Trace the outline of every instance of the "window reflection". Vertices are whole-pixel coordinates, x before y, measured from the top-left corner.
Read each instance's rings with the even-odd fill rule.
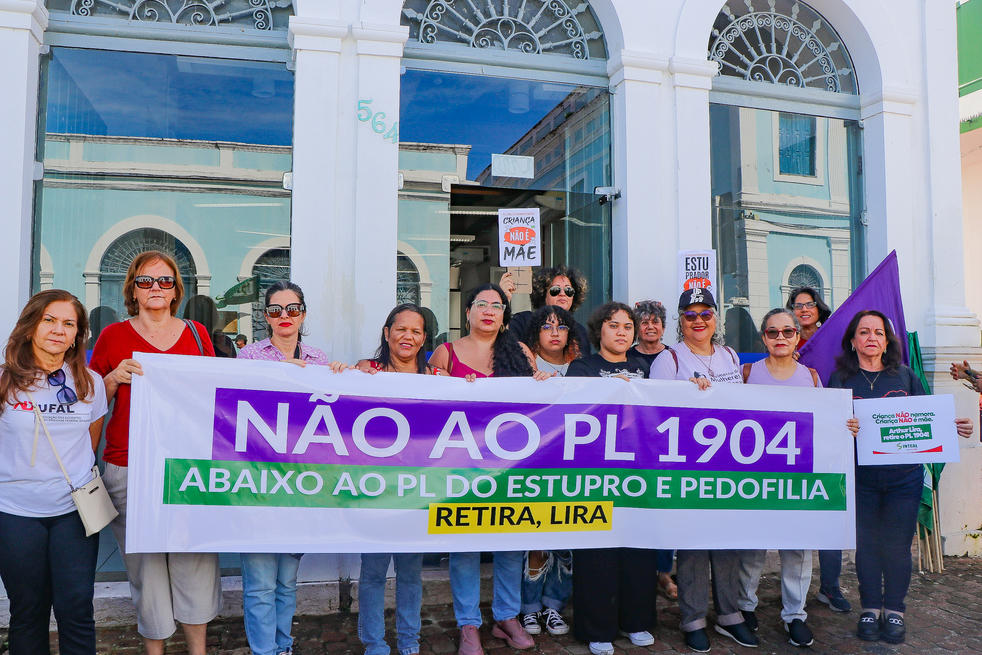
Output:
[[[711,104],[712,183],[714,246],[718,250],[719,280],[727,343],[743,352],[763,350],[755,327],[769,309],[784,305],[789,290],[803,283],[818,289],[833,308],[844,300],[863,274],[862,182],[859,161],[861,150],[860,133],[854,121]]]

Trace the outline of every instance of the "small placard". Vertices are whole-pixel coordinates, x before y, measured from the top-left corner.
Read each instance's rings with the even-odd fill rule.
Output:
[[[957,433],[954,422],[955,416],[954,400],[952,395],[930,395],[926,396],[895,397],[854,401],[854,411],[861,427],[857,436],[857,460],[859,465],[879,465],[954,462],[958,462],[960,457]]]
[[[492,154],[491,172],[492,176],[532,179],[535,177],[534,168],[534,157],[528,156],[523,156],[499,154]]]
[[[540,213],[539,208],[498,209],[499,237],[499,262],[501,266],[511,267],[516,266],[537,266],[541,264],[540,229]]]
[[[700,288],[709,289],[715,296],[717,292],[716,279],[716,250],[686,250],[679,251],[678,268],[680,287],[680,293],[691,288]]]

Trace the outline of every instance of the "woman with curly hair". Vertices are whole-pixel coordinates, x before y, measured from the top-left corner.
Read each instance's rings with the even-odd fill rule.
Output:
[[[525,341],[531,344],[530,349],[535,356],[536,370],[552,375],[564,376],[570,363],[579,357],[579,348],[576,340],[570,338],[570,332],[575,329],[576,321],[570,313],[555,305],[548,305],[536,310],[532,315]]]
[[[533,355],[525,345],[517,340],[512,331],[506,330],[511,314],[508,298],[500,287],[490,282],[476,287],[467,298],[465,315],[468,332],[466,336],[439,346],[430,357],[429,364],[453,376],[473,381],[478,378],[535,376],[538,380],[549,377],[547,373],[535,372]],[[500,551],[494,553],[494,596],[492,607],[494,622],[491,634],[517,649],[531,649],[535,644],[517,618],[521,608],[521,589],[524,551]],[[450,553],[450,580],[455,615],[460,628],[459,655],[483,655],[479,633],[482,622],[480,607],[480,552]]]
[[[786,308],[793,311],[801,327],[798,349],[800,350],[822,324],[827,321],[832,312],[823,300],[820,293],[812,287],[802,286],[792,290],[788,297]]]
[[[585,301],[588,288],[587,279],[576,269],[560,265],[561,266],[540,268],[533,274],[532,289],[530,296],[533,310],[520,312],[512,317],[509,327],[529,348],[536,342],[535,338],[527,340],[528,329],[533,311],[545,306],[557,306],[571,313],[575,312]],[[580,358],[591,353],[589,338],[584,327],[574,320],[573,336],[579,348]],[[516,287],[510,271],[501,276],[500,285],[510,301]]]

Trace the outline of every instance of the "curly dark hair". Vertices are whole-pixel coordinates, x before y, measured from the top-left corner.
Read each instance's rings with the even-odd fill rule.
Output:
[[[638,321],[643,321],[649,317],[659,319],[664,327],[667,320],[666,309],[664,305],[659,301],[653,300],[643,300],[635,303],[634,310]]]
[[[890,320],[882,312],[875,310],[864,310],[856,313],[851,320],[842,337],[841,346],[842,352],[836,360],[836,371],[844,381],[859,372],[860,368],[857,354],[853,348],[851,341],[854,337],[861,319],[867,316],[875,316],[881,319],[884,325],[887,342],[886,350],[880,358],[887,372],[895,372],[902,362],[902,346],[892,327]]]
[[[521,347],[517,338],[509,331],[504,329],[498,333],[493,347],[492,364],[493,377],[517,377],[533,375],[533,369]],[[489,282],[478,286],[467,297],[465,308],[470,309],[478,295],[482,292],[490,290],[496,292],[504,306],[502,328],[506,328],[511,318],[511,308],[507,297],[502,289],[497,285]]]
[[[545,305],[546,295],[554,279],[559,276],[567,277],[575,291],[570,311],[575,312],[585,300],[588,290],[588,284],[586,279],[577,269],[561,265],[559,266],[538,269],[533,276],[530,298],[533,309],[537,309]]]
[[[567,326],[567,343],[563,351],[564,361],[570,362],[579,357],[579,346],[575,336],[575,319],[569,312],[558,306],[551,305],[541,307],[531,315],[526,344],[530,344],[530,348],[533,354],[540,354],[540,343],[539,339],[542,326],[548,323],[550,317],[555,316],[558,325]]]
[[[637,318],[635,313],[632,308],[625,304],[617,301],[613,301],[604,304],[597,308],[591,315],[588,321],[587,328],[590,341],[594,348],[599,351],[600,347],[600,339],[603,323],[609,320],[617,311],[623,311],[627,313],[634,325],[635,334],[637,329]]]
[[[816,308],[819,314],[818,323],[825,323],[831,314],[833,312],[824,301],[818,291],[812,287],[803,286],[792,289],[785,305],[788,310],[793,310],[793,306],[795,299],[799,294],[806,293],[816,302]]]
[[[423,319],[424,334],[429,334],[429,328],[427,318],[422,308],[414,303],[402,303],[392,309],[384,322],[380,344],[372,360],[380,365],[383,371],[391,364],[391,353],[386,334],[386,330],[391,329],[398,315],[408,311],[418,315]],[[417,373],[422,374],[426,373],[428,367],[424,343],[417,351],[416,360]]]

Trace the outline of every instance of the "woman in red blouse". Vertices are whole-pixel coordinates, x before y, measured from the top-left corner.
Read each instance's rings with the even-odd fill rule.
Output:
[[[148,251],[136,256],[129,267],[123,289],[129,319],[107,326],[100,335],[93,351],[90,368],[104,377],[107,399],[116,401],[106,432],[106,444],[103,456],[106,466],[104,481],[120,515],[111,525],[124,559],[137,614],[138,627],[148,655],[163,655],[165,639],[175,633],[177,620],[182,624],[190,655],[205,655],[206,624],[216,616],[221,606],[221,592],[217,554],[210,553],[165,553],[131,554],[125,552],[125,535],[131,380],[134,375],[143,375],[139,363],[132,358],[134,352],[214,356],[212,341],[205,327],[197,322],[178,319],[175,315],[184,294],[184,286],[175,261],[167,253]]]

